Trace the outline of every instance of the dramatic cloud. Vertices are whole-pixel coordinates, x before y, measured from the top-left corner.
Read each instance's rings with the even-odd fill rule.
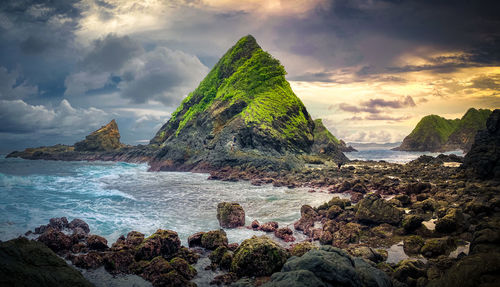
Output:
[[[83,109],[79,109],[73,108],[67,100],[62,100],[59,105],[54,108],[50,108],[40,105],[31,105],[21,100],[8,101],[6,100],[0,100],[0,122],[3,122],[0,126],[0,133],[15,134],[26,134],[30,133],[45,134],[53,134],[66,136],[82,134],[104,123],[108,120],[108,116],[104,111],[95,108]]]
[[[26,97],[30,95],[37,94],[38,90],[37,86],[32,86],[26,83],[26,81],[21,78],[18,71],[13,71],[9,72],[6,68],[0,66],[0,99],[9,100],[17,99],[21,99]]]
[[[150,51],[145,51],[140,44],[129,37],[111,34],[94,42],[91,50],[80,63],[81,71],[68,76],[65,81],[66,90],[64,95],[71,96],[80,96],[90,91],[103,88],[107,85],[112,85],[117,82],[116,87],[123,98],[128,99],[133,103],[146,103],[151,100],[163,103],[169,107],[178,104],[187,93],[195,88],[208,71],[207,67],[202,64],[197,57],[183,52],[169,49],[165,47],[157,47]]]
[[[411,96],[407,96],[397,100],[387,100],[379,98],[361,102],[360,106],[356,106],[345,103],[340,103],[338,106],[339,109],[346,112],[357,113],[361,113],[363,112],[373,114],[379,114],[385,111],[379,108],[398,109],[409,107],[415,107],[416,105],[412,97]],[[399,117],[382,116],[378,115],[378,116],[371,115],[364,119],[377,120],[401,120],[405,118]],[[362,118],[357,117],[353,118],[358,120]]]

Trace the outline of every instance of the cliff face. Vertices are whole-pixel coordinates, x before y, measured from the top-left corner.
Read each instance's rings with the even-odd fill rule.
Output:
[[[469,151],[474,141],[474,137],[478,130],[484,129],[486,124],[486,120],[492,111],[483,109],[477,110],[471,107],[461,119],[450,120],[436,115],[430,115],[422,118],[414,129],[403,141],[400,147],[394,150],[409,151],[422,151],[441,152],[461,149],[465,152]]]
[[[477,132],[474,143],[473,142],[470,152],[465,157],[463,167],[472,171],[476,175],[482,178],[491,178],[500,179],[500,109],[496,109],[489,117],[486,124],[486,129]]]
[[[174,169],[179,166],[189,169],[205,164],[215,167],[226,165],[241,165],[260,157],[265,161],[258,164],[265,164],[270,157],[278,158],[290,154],[308,154],[312,152],[315,124],[300,99],[294,94],[285,78],[286,72],[280,62],[261,49],[254,38],[250,35],[240,39],[218,62],[196,89],[184,100],[168,122],[160,129],[150,143],[159,146],[161,150],[153,161],[152,167],[157,170]],[[335,150],[330,154],[333,159],[346,159],[340,150]],[[334,144],[338,144],[333,139],[329,139]]]
[[[120,135],[117,124],[114,119],[106,125],[86,136],[85,140],[83,140],[74,144],[75,151],[109,151],[118,149],[123,146],[120,142]]]
[[[318,154],[334,155],[334,156],[340,152],[346,152],[357,151],[351,146],[347,146],[345,142],[336,138],[323,124],[322,119],[317,119],[313,121],[315,125],[313,134],[314,142],[312,148],[312,152]]]

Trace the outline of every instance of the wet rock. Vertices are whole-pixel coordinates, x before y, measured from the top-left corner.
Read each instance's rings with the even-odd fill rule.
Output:
[[[107,240],[103,237],[96,235],[91,235],[85,240],[87,241],[87,245],[90,250],[95,250],[102,251],[108,249]]]
[[[339,187],[338,192],[343,192],[347,191],[351,189],[352,185],[349,181],[344,181]]]
[[[217,209],[217,218],[221,227],[228,228],[233,228],[245,225],[245,213],[243,209],[240,204],[227,202],[223,202],[218,204]]]
[[[405,194],[401,194],[397,195],[393,198],[401,202],[402,205],[405,206],[409,205],[411,202],[411,200],[409,196]]]
[[[315,221],[318,214],[311,206],[307,205],[303,205],[301,208],[301,217],[298,221],[294,223],[294,228],[297,230],[302,231],[306,233],[314,224],[314,220]]]
[[[439,204],[433,199],[430,198],[423,201],[421,207],[423,211],[435,211],[439,206]]]
[[[240,276],[268,276],[275,272],[279,271],[287,259],[287,252],[275,242],[265,236],[258,237],[254,236],[252,238],[244,240],[235,252],[231,266],[231,270]]]
[[[423,223],[424,219],[422,216],[418,215],[406,215],[403,219],[402,223],[402,227],[403,227],[406,233],[410,233],[418,228],[422,226],[422,221]]]
[[[207,232],[202,235],[201,240],[201,246],[205,248],[210,250],[214,250],[219,247],[222,246],[226,246],[228,245],[228,241],[227,236],[224,230],[220,229],[221,230],[216,230]]]
[[[215,276],[213,280],[210,283],[210,285],[229,285],[232,283],[237,281],[238,279],[237,275],[235,273],[231,272],[228,273]]]
[[[129,267],[134,261],[134,256],[131,251],[124,250],[114,252],[110,252],[104,255],[103,260],[105,269],[109,272],[113,274],[122,273],[128,273]]]
[[[377,195],[372,194],[367,196],[359,202],[357,206],[356,219],[361,222],[374,223],[381,223],[398,224],[401,220],[403,212],[399,209],[394,207],[381,198]]]
[[[83,253],[88,252],[88,248],[86,244],[87,243],[80,242],[75,244],[71,247],[71,252],[74,253]]]
[[[272,222],[267,222],[261,225],[260,225],[258,229],[265,232],[275,232],[278,228],[278,223],[274,221],[270,221]]]
[[[180,240],[177,233],[170,230],[165,230],[159,229],[153,234],[147,238],[137,247],[137,251],[135,257],[138,261],[143,259],[148,260],[158,256],[163,256],[168,258],[172,256],[179,251],[180,247]]]
[[[289,250],[291,256],[297,256],[299,257],[303,255],[309,251],[309,250],[318,249],[319,247],[315,245],[310,242],[306,241],[295,244],[292,244]]]
[[[142,272],[141,272],[140,276],[147,280],[151,282],[152,282],[154,286],[156,284],[154,282],[159,280],[161,275],[165,275],[174,270],[173,268],[167,260],[160,256],[154,258],[144,267]]]
[[[286,227],[282,228],[276,229],[274,233],[276,237],[277,237],[285,241],[286,242],[291,242],[295,241],[295,237],[293,236],[293,232],[290,228]]]
[[[413,194],[417,194],[426,192],[430,191],[431,187],[432,187],[430,183],[426,182],[417,182],[419,183],[414,183],[406,185],[404,189],[404,192],[409,195]]]
[[[252,221],[251,225],[250,225],[252,229],[258,229],[260,225],[258,221],[257,220],[253,220],[255,221]]]
[[[450,233],[455,231],[462,225],[463,225],[464,218],[462,213],[460,209],[452,208],[447,211],[447,212],[445,216],[440,219],[436,221],[436,225],[435,227],[436,231],[440,232],[441,233]]]
[[[202,246],[201,239],[204,233],[206,232],[198,232],[188,237],[188,246],[191,247]]]
[[[0,286],[65,286],[84,287],[93,285],[84,278],[78,271],[71,267],[46,246],[39,242],[29,240],[25,238],[18,238],[0,243]]]
[[[181,275],[185,278],[189,280],[193,278],[197,275],[197,271],[192,266],[191,267],[187,261],[181,258],[177,257],[175,257],[170,261],[170,265]]]
[[[343,212],[343,209],[340,207],[336,205],[332,205],[327,211],[327,214],[326,214],[329,219],[334,219]]]
[[[429,282],[428,287],[450,287],[459,286],[463,287],[488,286],[498,286],[498,282],[500,282],[500,253],[479,253],[477,254],[470,255],[461,259],[449,269],[446,271],[444,275]]]
[[[72,246],[72,241],[70,237],[66,235],[62,232],[51,227],[49,227],[39,236],[37,240],[43,243],[55,252],[60,252],[69,250]]]
[[[73,257],[71,261],[75,266],[86,269],[96,269],[100,267],[104,264],[103,256],[99,253],[94,251],[91,251],[91,252]]]
[[[403,240],[404,246],[403,244],[404,251],[405,253],[410,254],[419,254],[421,249],[424,245],[425,242],[423,238],[417,235],[413,235],[408,237]]]
[[[332,234],[333,239],[332,241],[332,245],[338,247],[345,247],[349,244],[354,243],[358,243],[360,238],[361,225],[360,227],[360,225],[356,223],[350,222],[351,223],[343,224],[339,224],[338,229],[337,231]]]
[[[337,206],[343,209],[344,209],[349,206],[351,206],[351,201],[347,199],[342,199],[336,196],[337,197],[333,197],[328,203],[328,207]]]
[[[126,238],[125,243],[130,246],[135,247],[141,244],[143,241],[145,237],[145,235],[144,234],[137,231],[132,231],[128,233]]]
[[[399,281],[405,283],[411,282],[411,279],[415,280],[423,276],[426,276],[426,272],[425,265],[422,261],[410,259],[407,259],[400,262],[394,272],[394,277]]]
[[[292,257],[286,262],[281,271],[272,275],[271,281],[263,285],[263,287],[286,286],[379,286],[391,286],[391,282],[388,276],[382,271],[375,268],[361,259],[349,256],[345,251],[329,246],[323,246],[318,250],[312,250],[300,257]],[[298,280],[306,285],[294,284]]]
[[[350,189],[354,192],[364,194],[368,191],[367,190],[366,186],[360,183],[357,183]]]
[[[473,235],[472,241],[470,245],[470,254],[481,253],[488,253],[495,252],[500,253],[500,220],[494,220],[490,222],[485,222],[479,225]]]
[[[452,249],[456,248],[456,245],[453,239],[446,237],[444,238],[434,238],[426,240],[422,248],[421,249],[421,253],[426,257],[436,257],[440,255],[448,255]]]
[[[78,228],[79,228],[85,232],[85,234],[88,234],[90,231],[89,225],[84,221],[80,219],[76,218],[69,223],[68,228],[75,230]]]
[[[224,270],[228,270],[230,269],[233,257],[233,252],[228,249],[228,248],[224,246],[220,246],[212,252],[209,256],[210,259],[212,263],[218,266],[222,269]]]
[[[376,250],[367,246],[352,246],[347,249],[347,250],[352,256],[356,257],[360,257],[364,259],[369,260],[375,263],[384,262],[387,258],[387,251],[383,250]]]

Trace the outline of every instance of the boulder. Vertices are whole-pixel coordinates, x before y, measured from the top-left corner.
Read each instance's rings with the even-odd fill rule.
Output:
[[[219,247],[222,246],[226,246],[228,245],[228,241],[227,236],[224,230],[220,229],[221,230],[216,230],[207,232],[202,235],[201,240],[201,246],[205,248],[210,250],[214,250]]]
[[[364,197],[357,205],[356,219],[361,222],[374,223],[387,223],[397,225],[401,220],[402,215],[403,211],[391,205],[384,200],[380,198],[380,196],[373,194]]]
[[[96,235],[91,235],[86,239],[87,241],[87,245],[89,249],[94,250],[102,251],[108,249],[107,240],[103,237]]]
[[[295,237],[293,236],[293,232],[290,228],[286,227],[282,228],[280,228],[274,231],[275,236],[285,241],[286,242],[291,242],[295,241]]]
[[[387,258],[388,254],[387,251],[383,250],[376,250],[370,247],[366,246],[353,246],[347,249],[347,250],[351,255],[355,257],[359,257],[364,259],[369,260],[374,263],[384,262]]]
[[[450,208],[447,212],[445,216],[438,220],[436,222],[435,230],[441,233],[450,233],[455,231],[460,227],[463,225],[464,219],[463,215],[461,211],[461,210],[454,208]]]
[[[420,251],[425,257],[436,257],[442,255],[448,255],[452,249],[453,250],[456,246],[456,244],[453,239],[446,237],[444,238],[434,238],[426,240]]]
[[[418,215],[408,215],[403,218],[402,225],[406,233],[410,233],[415,230],[422,226],[422,221],[423,223],[424,219],[422,216]]]
[[[170,261],[170,265],[181,275],[185,278],[189,280],[193,278],[197,275],[197,271],[192,266],[191,267],[187,261],[181,258],[177,257],[176,257],[171,260]]]
[[[105,269],[109,272],[113,274],[124,273],[128,273],[129,267],[134,261],[134,256],[131,251],[125,250],[119,250],[121,251],[110,252],[104,255],[103,260]]]
[[[141,259],[149,260],[155,257],[159,256],[163,256],[167,258],[171,257],[179,251],[181,243],[177,233],[170,230],[165,230],[159,229],[153,234],[147,238],[137,247],[137,251],[135,257],[136,260],[143,260]]]
[[[259,226],[258,229],[259,230],[266,232],[275,232],[278,228],[279,226],[277,222],[273,221],[269,222],[267,222]]]
[[[419,254],[421,249],[424,246],[425,242],[423,238],[417,235],[413,235],[408,237],[403,240],[403,244],[404,252],[408,254]]]
[[[361,259],[352,257],[343,250],[329,246],[323,246],[317,250],[312,250],[299,257],[292,257],[286,262],[281,271],[272,275],[271,281],[261,286],[264,287],[287,286],[381,286],[392,286],[390,279],[384,272],[375,268]],[[304,281],[304,285],[294,284],[297,280]]]
[[[38,241],[43,243],[55,252],[60,252],[69,250],[72,246],[72,242],[71,238],[62,232],[51,227],[49,227],[38,237]]]
[[[287,252],[275,242],[265,236],[258,237],[254,236],[252,238],[244,240],[236,250],[233,259],[231,266],[231,270],[240,276],[268,276],[275,272],[279,271],[287,259]]]
[[[233,228],[245,225],[245,213],[243,209],[240,204],[227,202],[223,202],[218,204],[217,209],[217,218],[221,227],[228,228]]]
[[[75,228],[81,228],[87,235],[90,231],[90,229],[88,224],[84,221],[80,219],[76,218],[69,223],[68,227],[73,230],[77,229]]]
[[[394,278],[401,282],[408,282],[410,278],[415,280],[423,276],[426,276],[426,272],[425,265],[422,261],[410,259],[407,259],[400,262],[396,268],[394,272]]]
[[[291,256],[297,256],[299,257],[303,255],[309,251],[310,250],[314,249],[318,249],[319,247],[307,241],[304,241],[296,244],[292,244],[289,250]]]
[[[229,270],[230,269],[233,257],[233,252],[231,252],[228,248],[224,246],[220,246],[211,253],[210,252],[209,259],[211,260],[212,264],[218,265],[221,269],[225,270]]]
[[[72,262],[75,266],[86,269],[96,269],[100,267],[104,264],[103,255],[95,251],[92,251],[88,253],[75,256],[71,259]]]
[[[188,237],[188,246],[191,247],[202,246],[201,240],[204,233],[206,232],[198,232]]]
[[[60,286],[87,287],[94,286],[84,278],[81,273],[71,267],[44,244],[24,238],[19,238],[0,243],[0,286]]]
[[[92,152],[99,151],[109,151],[118,149],[123,146],[120,142],[120,135],[117,124],[114,119],[106,125],[86,136],[85,140],[83,140],[74,144],[75,151],[88,151]]]

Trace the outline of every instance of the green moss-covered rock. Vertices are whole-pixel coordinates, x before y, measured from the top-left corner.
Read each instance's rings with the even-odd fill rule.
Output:
[[[171,257],[179,251],[180,247],[180,240],[177,233],[170,230],[165,230],[159,229],[153,234],[144,240],[136,249],[136,254],[135,256],[136,260],[143,260],[141,259],[149,260],[153,258],[158,256]]]
[[[408,237],[403,240],[403,244],[404,252],[408,254],[419,254],[421,249],[424,245],[425,242],[423,238],[417,235],[413,235]]]
[[[258,237],[254,236],[252,238],[244,240],[238,248],[236,249],[231,266],[232,271],[241,276],[268,276],[275,272],[279,271],[287,259],[287,252],[275,242],[265,236]]]
[[[245,225],[245,213],[243,209],[240,204],[236,203],[227,202],[223,202],[218,204],[217,209],[217,218],[221,227],[228,228],[233,228]]]
[[[0,286],[71,286],[80,287],[93,285],[84,278],[80,272],[67,265],[67,263],[46,246],[42,243],[29,240],[25,238],[19,238],[0,243]]]
[[[411,151],[428,151],[439,152],[460,149],[467,151],[471,148],[475,135],[477,131],[485,128],[487,119],[491,112],[490,110],[477,110],[471,107],[461,119],[450,120],[436,115],[424,116],[414,129],[403,141],[402,145],[396,150]]]
[[[424,221],[423,217],[419,215],[408,215],[403,218],[402,225],[405,231],[408,233],[413,231],[421,226],[422,226],[422,222]]]
[[[450,238],[444,237],[446,238],[434,238],[426,240],[420,251],[425,257],[436,257],[440,255],[447,255],[451,252],[450,251],[456,248],[456,244],[454,240]]]
[[[381,223],[398,224],[401,220],[402,215],[403,211],[395,207],[394,207],[378,196],[374,194],[366,195],[357,205],[356,219],[362,222],[375,223]]]
[[[182,166],[190,168],[200,162],[214,166],[250,164],[257,166],[265,161],[269,164],[278,163],[285,153],[297,154],[312,153],[315,125],[302,102],[293,92],[285,77],[286,72],[283,66],[267,52],[263,51],[251,35],[242,38],[231,48],[227,51],[195,90],[187,96],[166,124],[160,129],[150,143],[163,149],[152,162],[152,168],[161,170]],[[330,155],[336,158],[347,160],[341,151]],[[260,151],[257,155],[254,150]],[[288,161],[285,165],[292,164]]]
[[[188,280],[193,278],[197,275],[197,271],[185,260],[181,258],[177,257],[175,257],[170,261],[170,265],[180,274]]]
[[[120,134],[117,125],[114,118],[110,123],[93,132],[85,138],[85,140],[78,142],[74,144],[75,151],[87,151],[91,152],[100,151],[109,151],[118,149],[123,146],[120,142]]]
[[[394,272],[394,276],[398,281],[403,282],[407,282],[411,279],[415,280],[421,277],[426,275],[425,265],[422,261],[410,259],[407,259],[400,262]]]
[[[441,233],[450,233],[455,231],[462,225],[463,225],[464,218],[461,210],[454,208],[450,208],[447,212],[445,216],[436,221],[436,223],[435,230]]]
[[[309,251],[309,250],[318,249],[319,247],[315,245],[310,242],[306,241],[295,244],[293,244],[289,250],[291,256],[297,256],[299,257],[303,255]]]
[[[226,246],[228,245],[228,241],[227,236],[224,230],[220,229],[221,230],[216,230],[207,232],[202,235],[201,238],[201,246],[205,248],[210,250],[214,250],[219,247],[222,246]]]

